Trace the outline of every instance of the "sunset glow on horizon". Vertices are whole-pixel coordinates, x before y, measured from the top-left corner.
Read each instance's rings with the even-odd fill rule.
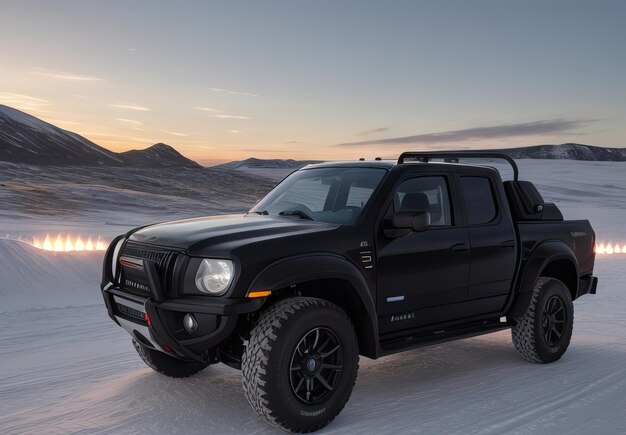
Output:
[[[187,157],[206,164],[248,158],[339,159],[394,157],[404,150],[499,148],[572,142],[611,147],[626,147],[626,86],[623,79],[626,63],[622,43],[626,38],[625,3],[579,4],[563,1],[528,8],[521,4],[459,3],[453,8],[435,2],[390,4],[357,2],[296,4],[282,2],[274,9],[262,4],[209,4],[193,1],[181,3],[139,1],[112,5],[107,2],[8,2],[0,18],[0,46],[4,55],[0,71],[0,103],[23,111],[82,136],[114,152],[142,149],[159,142],[170,144]],[[552,26],[557,21],[568,26]]]

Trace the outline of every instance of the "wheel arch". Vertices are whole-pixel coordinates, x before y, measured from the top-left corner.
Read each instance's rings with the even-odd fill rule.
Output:
[[[575,255],[569,246],[559,240],[542,242],[534,248],[527,257],[521,271],[519,283],[517,287],[517,297],[508,315],[514,318],[521,317],[526,310],[530,302],[530,297],[539,277],[549,277],[558,279],[566,285],[572,297],[572,300],[576,299],[578,288],[578,263]]]
[[[357,336],[360,354],[370,358],[376,358],[378,353],[378,330],[374,303],[368,285],[357,267],[347,259],[335,254],[307,254],[280,260],[265,268],[255,279],[249,287],[249,291],[262,290],[273,290],[266,304],[270,304],[276,301],[295,294],[323,299],[336,304],[346,311],[353,322]]]

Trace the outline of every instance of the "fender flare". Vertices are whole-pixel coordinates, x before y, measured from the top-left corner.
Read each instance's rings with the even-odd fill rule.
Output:
[[[344,281],[351,285],[354,294],[362,304],[363,314],[360,319],[360,325],[354,324],[358,331],[361,350],[367,357],[374,357],[378,349],[378,329],[376,309],[369,287],[357,266],[345,257],[332,253],[309,253],[286,258],[277,261],[268,266],[259,273],[248,288],[248,292],[262,290],[274,290],[289,287],[301,283],[324,279],[334,279]],[[357,322],[357,318],[352,320]]]
[[[578,277],[578,263],[575,255],[569,246],[560,240],[548,240],[537,245],[527,256],[523,263],[519,281],[516,292],[517,296],[508,314],[509,317],[517,318],[522,317],[530,303],[531,296],[537,281],[548,265],[556,261],[566,261],[571,263],[576,272],[576,277]],[[576,293],[576,289],[574,289],[574,294]]]

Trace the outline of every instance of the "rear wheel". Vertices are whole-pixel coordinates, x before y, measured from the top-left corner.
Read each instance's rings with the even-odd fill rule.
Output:
[[[353,325],[343,309],[327,301],[313,298],[293,297],[278,302],[263,313],[253,328],[242,358],[243,386],[247,398],[256,413],[270,423],[284,430],[295,432],[310,432],[320,429],[330,423],[343,408],[350,397],[358,369],[358,348]]]
[[[559,279],[542,277],[538,280],[532,295],[530,304],[522,318],[517,320],[516,324],[512,329],[512,336],[514,345],[523,358],[532,362],[546,363],[556,361],[564,354],[568,347],[571,339],[574,315],[572,299],[568,289]]]
[[[133,344],[137,352],[146,365],[158,372],[169,377],[182,378],[192,376],[205,368],[210,364],[194,361],[185,361],[169,356],[164,353],[147,347],[133,340]]]

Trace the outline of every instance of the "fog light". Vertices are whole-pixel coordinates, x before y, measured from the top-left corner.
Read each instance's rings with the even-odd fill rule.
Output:
[[[190,334],[194,334],[198,327],[198,325],[197,320],[196,320],[194,315],[189,313],[188,313],[184,315],[183,324],[186,331]]]

